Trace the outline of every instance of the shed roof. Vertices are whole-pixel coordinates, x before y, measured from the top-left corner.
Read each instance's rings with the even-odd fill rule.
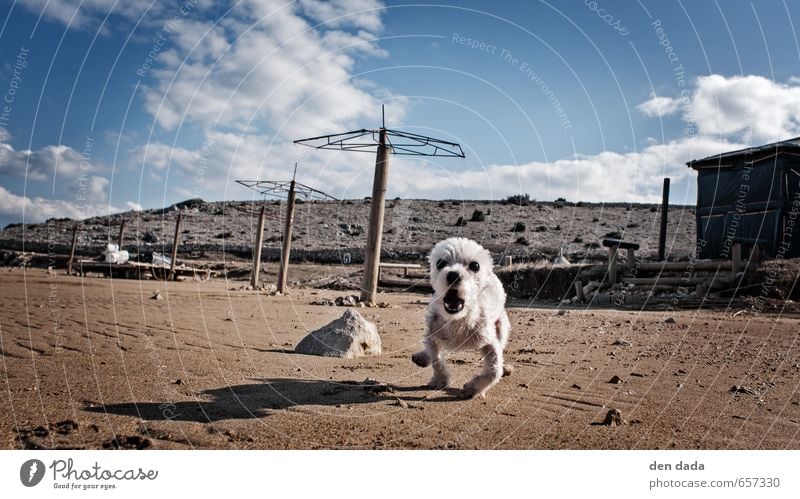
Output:
[[[768,144],[728,152],[699,159],[694,160],[687,162],[687,166],[696,170],[704,168],[715,167],[730,167],[738,159],[743,157],[750,161],[756,161],[771,156],[787,152],[795,154],[800,154],[800,137],[793,138]]]

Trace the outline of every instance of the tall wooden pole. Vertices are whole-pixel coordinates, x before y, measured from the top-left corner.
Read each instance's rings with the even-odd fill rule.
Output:
[[[666,258],[666,236],[668,216],[669,189],[670,183],[670,178],[664,178],[662,194],[661,219],[659,237],[658,257],[659,261],[664,261]]]
[[[175,278],[175,270],[177,255],[177,251],[180,239],[180,227],[182,215],[182,211],[179,211],[176,223],[175,229],[173,246],[171,256],[170,271],[170,275],[169,279],[171,280]]]
[[[266,214],[266,205],[262,205],[259,218],[258,225],[253,252],[253,266],[251,275],[250,284],[253,289],[257,289],[259,279],[263,238]]]
[[[370,217],[365,255],[365,263],[361,294],[361,302],[374,303],[377,290],[385,206],[385,199],[388,181],[388,161],[389,149],[386,145],[386,128],[380,128],[379,143],[377,151],[372,196]]]
[[[125,229],[126,221],[123,219],[120,226],[118,240],[118,249],[121,250],[123,249],[123,242]]]
[[[278,293],[285,293],[291,249],[292,229],[295,205],[295,180],[291,180],[287,201],[287,207],[283,238],[281,258],[281,263],[279,271],[277,289]]]
[[[76,223],[73,227],[71,247],[70,254],[67,266],[67,275],[72,275],[72,268],[75,252],[77,241],[77,236],[78,224]]]

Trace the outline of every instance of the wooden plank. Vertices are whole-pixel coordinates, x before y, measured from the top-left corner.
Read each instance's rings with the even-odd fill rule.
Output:
[[[418,269],[422,266],[418,264],[410,264],[388,263],[380,263],[380,267],[385,268],[408,269]]]
[[[400,287],[410,289],[432,290],[429,281],[425,279],[414,280],[410,279],[404,279],[382,278],[380,282],[381,285],[387,287]]]
[[[703,271],[730,270],[731,266],[731,260],[719,260],[717,261],[674,262],[641,262],[634,267],[639,271],[684,271],[688,270]]]
[[[622,278],[622,282],[637,285],[663,285],[686,286],[692,285],[693,286],[706,283],[709,279],[700,277],[685,278],[681,277],[653,277],[651,278]]]

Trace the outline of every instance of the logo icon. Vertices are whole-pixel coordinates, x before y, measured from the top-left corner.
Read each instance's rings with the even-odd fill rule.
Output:
[[[45,472],[45,467],[43,462],[37,459],[30,459],[22,464],[20,471],[20,479],[23,485],[27,487],[33,487],[40,483],[44,476]]]

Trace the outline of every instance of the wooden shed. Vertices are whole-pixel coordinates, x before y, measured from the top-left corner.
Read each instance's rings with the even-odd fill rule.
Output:
[[[783,258],[800,256],[800,146],[800,136],[789,140],[738,150],[688,162],[687,166],[697,171],[697,206],[696,210],[698,258],[727,259],[734,243],[741,243],[745,257],[753,247],[757,247],[761,255]]]

